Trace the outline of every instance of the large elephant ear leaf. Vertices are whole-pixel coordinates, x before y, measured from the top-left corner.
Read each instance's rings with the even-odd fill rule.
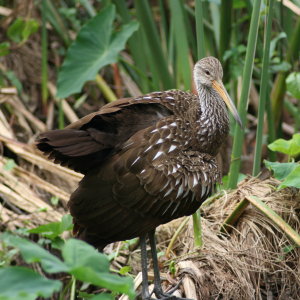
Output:
[[[113,22],[115,18],[115,8],[113,5],[109,5],[84,25],[78,34],[77,38],[69,48],[62,66],[58,75],[58,87],[57,98],[64,98],[74,93],[80,92],[85,82],[90,80],[94,80],[99,70],[106,65],[116,62],[120,51],[124,49],[125,44],[128,39],[138,27],[138,23],[133,21],[124,26],[118,32],[113,32]]]

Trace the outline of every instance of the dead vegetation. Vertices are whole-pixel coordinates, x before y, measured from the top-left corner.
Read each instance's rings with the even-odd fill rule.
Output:
[[[274,178],[263,181],[251,178],[240,184],[238,189],[217,199],[208,205],[202,206],[203,216],[202,220],[203,236],[203,247],[196,252],[193,247],[193,231],[191,219],[185,231],[178,238],[174,247],[171,260],[175,260],[179,277],[183,277],[183,286],[185,297],[196,299],[298,299],[300,292],[300,271],[299,248],[294,247],[292,243],[282,231],[275,227],[270,220],[254,207],[250,205],[239,220],[235,228],[226,236],[219,234],[219,230],[222,223],[234,208],[236,204],[249,194],[261,198],[290,225],[299,233],[300,227],[299,215],[300,211],[300,195],[299,190],[293,189],[276,190],[278,183]],[[168,224],[161,228],[164,242],[171,237],[172,225]]]

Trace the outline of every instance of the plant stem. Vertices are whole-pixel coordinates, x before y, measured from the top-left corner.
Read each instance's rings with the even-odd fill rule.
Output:
[[[300,247],[300,235],[289,225],[275,212],[266,204],[256,196],[246,196],[248,202],[249,201],[253,205],[256,207],[279,227],[289,238],[295,242],[298,247]]]
[[[72,283],[70,295],[70,300],[75,300],[75,296],[77,295],[75,295],[76,289],[76,280],[74,276],[72,276]]]
[[[169,254],[177,238],[181,232],[188,222],[190,218],[191,217],[186,217],[179,226],[176,230],[173,236],[172,237],[170,242],[165,253],[165,255],[169,260]]]
[[[260,84],[260,92],[258,114],[258,122],[256,134],[256,140],[254,160],[253,167],[252,175],[255,176],[260,172],[261,160],[263,133],[264,122],[266,97],[268,97],[267,93],[268,87],[269,69],[270,47],[271,36],[271,32],[273,13],[273,8],[274,0],[269,0],[269,4],[266,17],[267,18],[266,22],[265,33],[264,48],[263,55],[262,68],[262,72]]]
[[[200,214],[199,209],[197,212],[193,214],[193,221],[194,239],[194,244],[196,248],[201,247],[203,245],[202,236],[202,230]]]
[[[117,98],[113,91],[111,89],[108,85],[103,78],[103,77],[98,74],[97,74],[95,79],[98,86],[102,92],[105,97],[108,101],[109,102],[115,101]]]
[[[235,224],[242,214],[249,204],[249,203],[250,202],[245,199],[244,199],[238,203],[232,212],[225,220],[221,227],[220,232],[222,233],[226,233],[230,231],[232,225],[233,226]]]
[[[42,78],[41,82],[42,90],[42,101],[45,107],[48,97],[48,90],[47,86],[48,82],[48,48],[47,33],[46,22],[47,24],[46,17],[46,1],[48,0],[42,0],[42,9],[41,7],[42,15],[42,39],[41,43],[42,49],[42,64],[41,68]]]
[[[253,68],[254,58],[258,31],[261,0],[254,0],[254,4],[251,19],[247,50],[246,55],[246,61],[245,66],[243,72],[243,82],[240,102],[239,105],[239,114],[244,127],[246,122],[247,108],[247,102],[249,94],[251,80]],[[229,174],[228,184],[228,188],[234,189],[237,184],[241,161],[241,157],[243,142],[244,134],[243,130],[239,126],[235,126],[235,130],[233,146],[230,169]]]
[[[200,0],[196,0],[195,5],[195,13],[196,25],[197,47],[197,51],[198,59],[204,58],[206,54],[205,41],[204,28],[203,19],[204,21],[203,14],[203,10],[202,1]],[[198,209],[198,211],[197,212],[193,214],[193,219],[194,239],[194,243],[195,247],[201,247],[203,243],[202,242],[202,234],[201,221],[201,217]]]

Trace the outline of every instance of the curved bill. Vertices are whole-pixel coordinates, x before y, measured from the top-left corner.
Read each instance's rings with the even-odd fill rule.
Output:
[[[228,107],[232,114],[234,118],[242,129],[243,127],[242,122],[235,106],[227,92],[221,80],[213,80],[212,83],[212,87],[217,91]]]

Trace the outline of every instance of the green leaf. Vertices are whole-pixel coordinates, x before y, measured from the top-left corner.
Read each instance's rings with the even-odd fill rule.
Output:
[[[26,42],[30,36],[31,35],[37,31],[39,27],[39,23],[37,21],[33,19],[30,19],[25,21],[25,25],[22,31],[22,42]]]
[[[16,166],[16,164],[14,160],[15,159],[8,159],[4,166],[3,167],[4,170],[9,171],[13,170]]]
[[[111,294],[105,293],[101,293],[103,294],[96,295],[89,299],[92,300],[112,300],[116,298]]]
[[[123,277],[105,272],[98,272],[88,267],[79,267],[71,270],[70,272],[76,279],[87,282],[91,283],[100,287],[106,288],[115,292],[128,294],[133,299],[135,294],[133,286],[133,280],[128,277]]]
[[[0,56],[4,56],[8,54],[9,54],[10,43],[8,42],[4,42],[0,43]]]
[[[35,243],[31,242],[26,239],[11,235],[7,233],[3,233],[5,234],[0,235],[0,240],[3,240],[7,245],[15,247],[19,249],[21,253],[24,260],[28,263],[39,262],[45,271],[49,273],[68,272],[68,267],[59,259]]]
[[[23,88],[22,85],[22,84],[13,71],[10,70],[6,72],[5,73],[6,78],[11,82],[12,86],[13,84],[17,89],[19,94],[20,93],[21,93]]]
[[[289,75],[286,79],[286,83],[288,92],[294,97],[300,100],[300,72],[294,72],[290,74]]]
[[[98,286],[103,287],[116,292],[120,293],[124,293],[130,296],[134,296],[133,282],[131,278],[125,278],[109,273],[109,262],[106,256],[98,251],[93,247],[82,241],[73,239],[69,239],[65,244],[62,249],[62,255],[64,259],[70,270],[70,272],[76,279],[94,284]]]
[[[132,269],[130,266],[124,266],[119,270],[119,274],[121,275],[125,275],[129,273]]]
[[[82,241],[74,239],[68,239],[62,249],[62,255],[66,263],[70,269],[74,269],[80,267],[85,267],[90,268],[97,272],[109,272],[109,262],[106,256],[98,251],[90,245]]]
[[[228,177],[229,179],[228,175],[224,175],[226,176],[223,176],[222,181],[222,185],[220,186],[227,187],[228,183]],[[239,173],[238,178],[238,183],[245,179],[247,176],[245,174]]]
[[[17,18],[9,27],[7,31],[7,34],[9,38],[13,41],[17,43],[26,42],[30,36],[31,34],[35,33],[38,29],[39,25],[37,21],[33,19],[24,20],[21,18]]]
[[[63,284],[57,280],[51,280],[44,277],[39,274],[28,268],[16,266],[17,267],[6,267],[0,269],[0,299],[18,300],[22,299],[27,300],[31,299],[33,300],[39,297],[51,297],[54,292],[59,292]]]
[[[21,18],[17,18],[8,28],[7,33],[8,37],[13,41],[17,43],[21,42],[22,33],[23,25],[24,27],[24,22]]]
[[[55,196],[51,197],[50,201],[52,205],[57,206],[59,202],[59,197]]]
[[[41,235],[50,239],[54,239],[60,235],[65,231],[71,230],[73,226],[72,222],[72,218],[71,215],[64,215],[61,222],[54,222],[39,226],[35,228],[28,230],[28,232],[33,233],[41,234]]]
[[[270,149],[273,151],[277,151],[286,154],[290,156],[295,156],[299,154],[300,154],[300,135],[299,133],[295,133],[297,134],[294,134],[292,139],[290,140],[278,139],[276,140],[272,143],[268,145],[269,149]]]
[[[297,164],[295,163],[286,163],[272,162],[265,160],[264,161],[266,167],[274,172],[274,177],[279,180],[284,180],[297,166]]]
[[[131,22],[118,31],[119,32],[112,33],[113,27],[113,23],[115,16],[115,8],[113,5],[109,5],[82,27],[75,41],[68,50],[66,57],[58,75],[58,89],[57,98],[64,98],[74,93],[79,92],[86,81],[95,79],[96,75],[101,68],[117,61],[118,53],[124,49],[126,42],[133,32],[137,30],[138,26],[138,22]]]
[[[296,168],[292,171],[291,172],[279,186],[279,189],[287,187],[294,187],[300,189],[300,165],[298,164]]]

